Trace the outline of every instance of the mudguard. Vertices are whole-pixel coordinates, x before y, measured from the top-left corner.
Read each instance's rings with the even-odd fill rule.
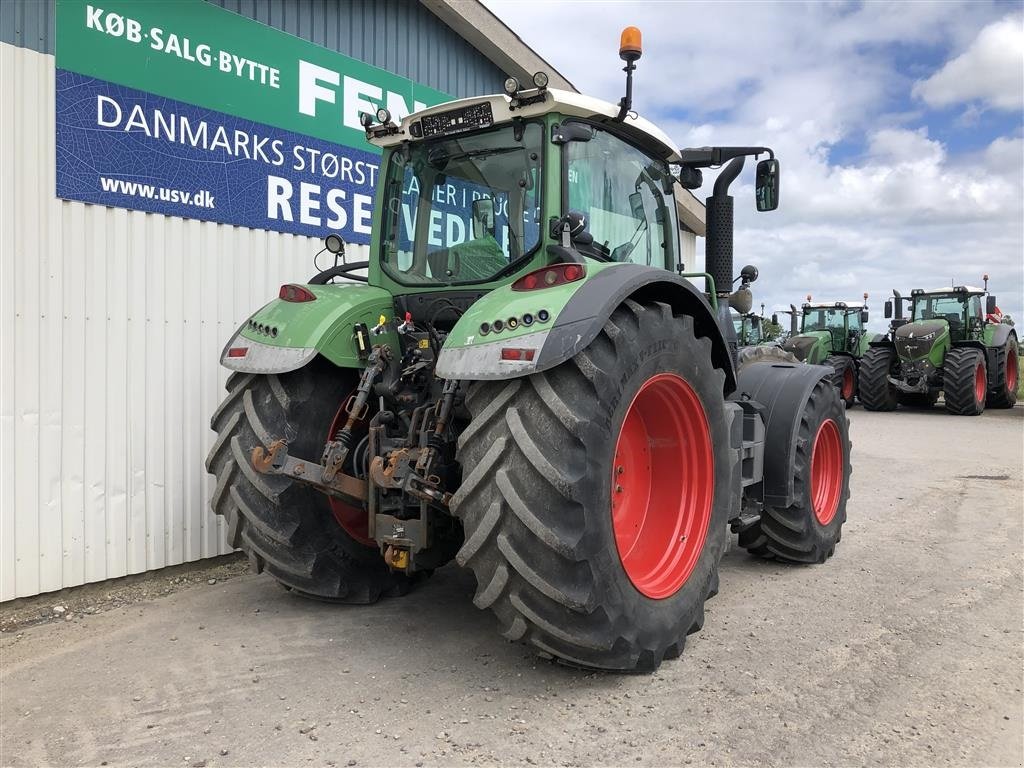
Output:
[[[819,381],[833,375],[833,368],[818,365],[778,363],[756,363],[745,366],[738,374],[737,396],[744,399],[748,398],[761,407],[765,423],[764,460],[762,488],[764,504],[775,507],[788,507],[795,501],[793,468],[796,456],[797,439],[801,415],[812,390]]]
[[[989,325],[992,329],[991,333],[986,333],[986,346],[991,347],[1002,348],[1007,342],[1012,334],[1016,339],[1015,327],[1001,323]]]
[[[377,325],[382,314],[390,322],[394,311],[392,297],[387,291],[359,283],[336,284],[301,286],[315,296],[315,300],[298,302],[275,299],[253,314],[237,331],[222,351],[221,364],[232,370],[253,373],[282,373],[298,369],[320,354],[340,367],[363,368],[354,336],[354,326],[360,322],[370,328]],[[394,323],[388,322],[383,333],[372,336],[372,343],[388,343],[398,346]]]
[[[587,278],[579,282],[531,291],[513,291],[507,286],[492,291],[466,311],[448,337],[439,357],[435,373],[440,377],[464,380],[489,380],[522,377],[555,367],[587,347],[597,336],[616,307],[629,297],[638,301],[660,301],[670,304],[676,312],[693,316],[697,335],[711,338],[713,364],[726,372],[725,394],[735,390],[735,376],[731,354],[710,305],[704,295],[687,280],[663,269],[628,263],[612,264],[587,264]],[[493,328],[495,320],[502,320],[502,331],[482,333],[483,328]],[[514,359],[503,359],[502,351],[515,350],[507,354]],[[525,315],[531,316],[529,325],[522,321]]]

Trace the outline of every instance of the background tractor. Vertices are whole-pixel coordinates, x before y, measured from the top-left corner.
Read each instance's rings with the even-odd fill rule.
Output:
[[[790,353],[781,348],[781,343],[777,340],[781,330],[777,314],[773,314],[769,321],[764,316],[764,304],[761,304],[762,315],[751,312],[742,315],[736,312],[732,314],[734,328],[739,346],[737,360],[737,369],[742,369],[748,364],[756,362],[774,362],[797,363],[801,362]]]
[[[796,332],[796,313],[794,307],[793,322],[793,331],[781,346],[799,360],[811,364],[830,366],[833,371],[833,381],[847,407],[852,406],[858,391],[858,373],[860,360],[872,339],[880,336],[869,334],[864,327],[868,321],[867,296],[865,292],[863,303],[837,301],[812,303],[810,294],[800,310],[800,330]]]
[[[426,109],[395,122],[385,108],[363,118],[367,137],[383,151],[368,263],[346,263],[341,242],[330,243],[341,262],[303,284],[290,284],[246,322],[224,348],[221,363],[233,370],[226,398],[211,421],[217,437],[206,464],[217,480],[212,509],[227,519],[231,543],[292,592],[321,600],[362,603],[405,592],[417,579],[453,560],[476,575],[475,605],[495,612],[505,636],[570,663],[608,669],[648,669],[680,653],[687,635],[702,627],[705,601],[719,590],[718,566],[730,527],[753,554],[802,564],[823,562],[833,553],[846,517],[850,467],[849,422],[824,369],[815,366],[752,364],[737,372],[737,344],[729,311],[749,312],[755,268],[745,268],[733,293],[731,186],[748,156],[769,155],[756,165],[756,207],[764,212],[778,205],[779,163],[767,147],[676,148],[664,133],[631,111],[632,74],[640,54],[640,31],[628,27],[621,42],[627,93],[618,105],[548,88],[542,72],[526,87],[509,77],[503,95],[466,99]],[[706,293],[690,282],[681,261],[675,193],[702,186],[702,168],[721,167],[708,209]]]
[[[984,275],[984,288],[960,285],[932,290],[914,289],[908,298],[894,290],[894,298],[885,303],[885,316],[892,319],[889,335],[872,342],[861,363],[861,401],[868,410],[891,411],[899,405],[931,408],[942,392],[946,410],[957,415],[979,415],[986,407],[1009,408],[1016,403],[1018,380],[1018,340],[1014,326],[1001,322],[995,297],[987,292],[988,275]],[[910,318],[904,318],[904,302],[910,303]]]

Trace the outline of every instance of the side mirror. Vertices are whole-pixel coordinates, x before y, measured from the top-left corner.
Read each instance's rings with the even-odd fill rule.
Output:
[[[344,241],[338,234],[330,234],[325,238],[324,243],[326,250],[335,255],[344,255]]]
[[[996,297],[993,295],[988,295],[986,298],[986,314],[994,314],[997,308],[996,303]]]
[[[641,221],[646,220],[646,216],[643,203],[643,195],[639,192],[635,192],[628,195],[628,199],[632,215],[636,220]]]
[[[756,175],[755,194],[757,211],[763,212],[776,210],[779,200],[780,178],[780,167],[778,159],[766,159],[759,162],[756,167]]]
[[[779,324],[778,314],[774,312],[771,318],[772,325],[778,326]]]
[[[494,201],[490,198],[480,198],[472,202],[473,239],[479,239],[489,235],[493,236],[495,231],[495,224]]]
[[[751,283],[757,280],[759,272],[756,266],[750,265],[745,265],[741,271],[741,280],[745,283]]]
[[[893,304],[892,300],[887,300],[884,304],[884,315],[885,319],[890,319],[893,315]]]
[[[869,319],[869,314],[868,310],[861,310],[860,317],[861,323],[868,323]]]

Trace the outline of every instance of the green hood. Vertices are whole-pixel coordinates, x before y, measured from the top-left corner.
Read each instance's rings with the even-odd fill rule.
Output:
[[[798,360],[814,364],[819,364],[825,360],[831,350],[831,334],[827,331],[810,331],[797,336],[788,338],[782,345],[783,349],[793,354]]]
[[[928,358],[934,366],[941,367],[946,351],[950,345],[949,323],[941,318],[908,323],[896,329],[894,342],[898,355],[902,360],[911,361]]]

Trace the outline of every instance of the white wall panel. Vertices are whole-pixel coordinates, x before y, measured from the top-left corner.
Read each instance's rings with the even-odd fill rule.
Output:
[[[222,523],[208,511],[213,484],[202,465],[213,438],[208,419],[220,401],[227,372],[218,365],[220,349],[245,318],[275,295],[280,283],[307,279],[313,271],[311,259],[319,244],[314,239],[58,200],[55,196],[54,57],[0,42],[0,601],[227,553]],[[364,248],[352,247],[352,256],[365,257]]]

